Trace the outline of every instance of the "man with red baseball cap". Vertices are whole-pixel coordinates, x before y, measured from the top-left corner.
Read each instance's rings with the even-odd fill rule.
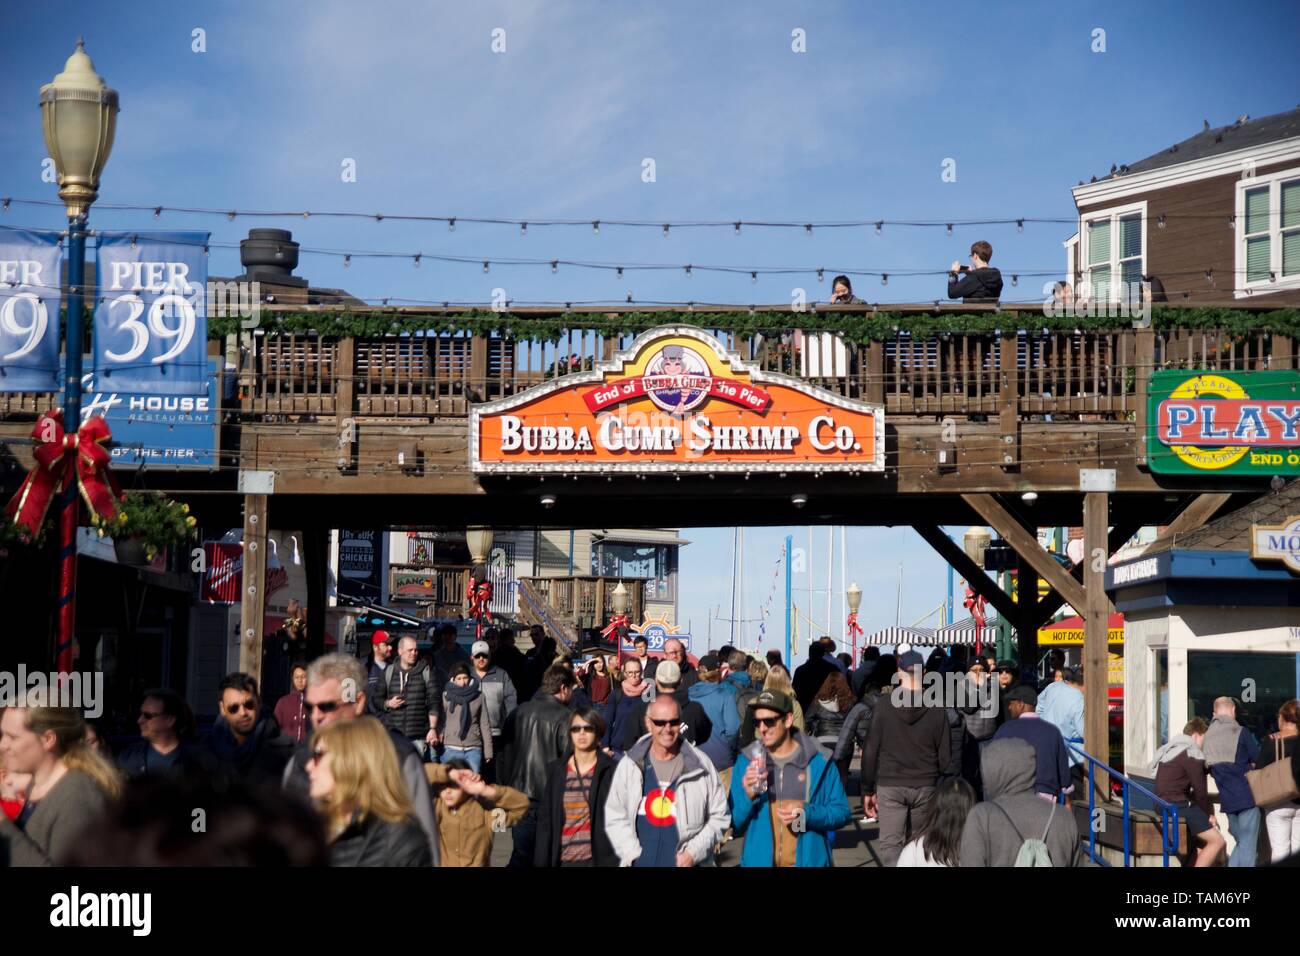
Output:
[[[384,713],[384,701],[386,697],[386,680],[385,671],[394,651],[396,636],[379,628],[371,634],[372,660],[368,667],[367,682],[367,712],[382,720]]]

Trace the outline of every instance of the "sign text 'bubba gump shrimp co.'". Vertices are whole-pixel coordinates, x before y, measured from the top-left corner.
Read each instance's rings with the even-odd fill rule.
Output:
[[[656,328],[639,336],[629,348],[585,371],[563,376],[510,397],[471,407],[471,468],[478,473],[535,473],[882,471],[884,466],[884,419],[882,406],[847,399],[793,377],[763,371],[729,352],[710,334],[690,326]]]

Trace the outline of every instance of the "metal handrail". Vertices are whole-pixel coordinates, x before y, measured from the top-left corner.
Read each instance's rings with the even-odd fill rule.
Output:
[[[1066,740],[1066,745],[1074,752],[1088,761],[1089,821],[1089,839],[1088,852],[1093,861],[1103,866],[1111,866],[1097,853],[1096,846],[1097,827],[1092,823],[1095,818],[1097,788],[1095,776],[1099,766],[1111,777],[1121,781],[1124,867],[1131,867],[1131,841],[1130,788],[1135,789],[1151,800],[1161,816],[1162,866],[1168,868],[1171,848],[1176,856],[1178,844],[1178,807],[1159,798],[1153,792],[1095,758],[1073,743]]]

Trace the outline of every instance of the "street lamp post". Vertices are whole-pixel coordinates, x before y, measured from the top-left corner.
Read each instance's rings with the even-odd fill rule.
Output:
[[[617,660],[621,668],[624,638],[627,627],[626,616],[629,600],[629,593],[621,579],[611,594],[612,609],[614,617],[611,623],[614,629],[613,633],[617,646]]]
[[[855,666],[858,660],[857,637],[862,631],[857,619],[857,615],[862,599],[862,590],[854,581],[845,592],[849,613],[845,628],[852,643],[852,656]]]
[[[119,95],[98,76],[80,38],[74,52],[51,83],[41,86],[40,99],[45,143],[56,168],[59,191],[69,222],[69,256],[66,318],[63,423],[68,442],[75,443],[81,415],[85,240],[88,209],[97,198],[100,175],[113,146]],[[71,672],[75,619],[76,540],[79,506],[75,477],[62,488],[60,511],[60,582],[58,606],[58,634],[55,649],[56,669],[61,673]]]

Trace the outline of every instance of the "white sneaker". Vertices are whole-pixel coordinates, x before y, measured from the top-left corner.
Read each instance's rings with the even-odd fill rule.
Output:
[[[870,816],[863,816],[860,822],[863,824],[872,824],[877,822],[877,818]]]

